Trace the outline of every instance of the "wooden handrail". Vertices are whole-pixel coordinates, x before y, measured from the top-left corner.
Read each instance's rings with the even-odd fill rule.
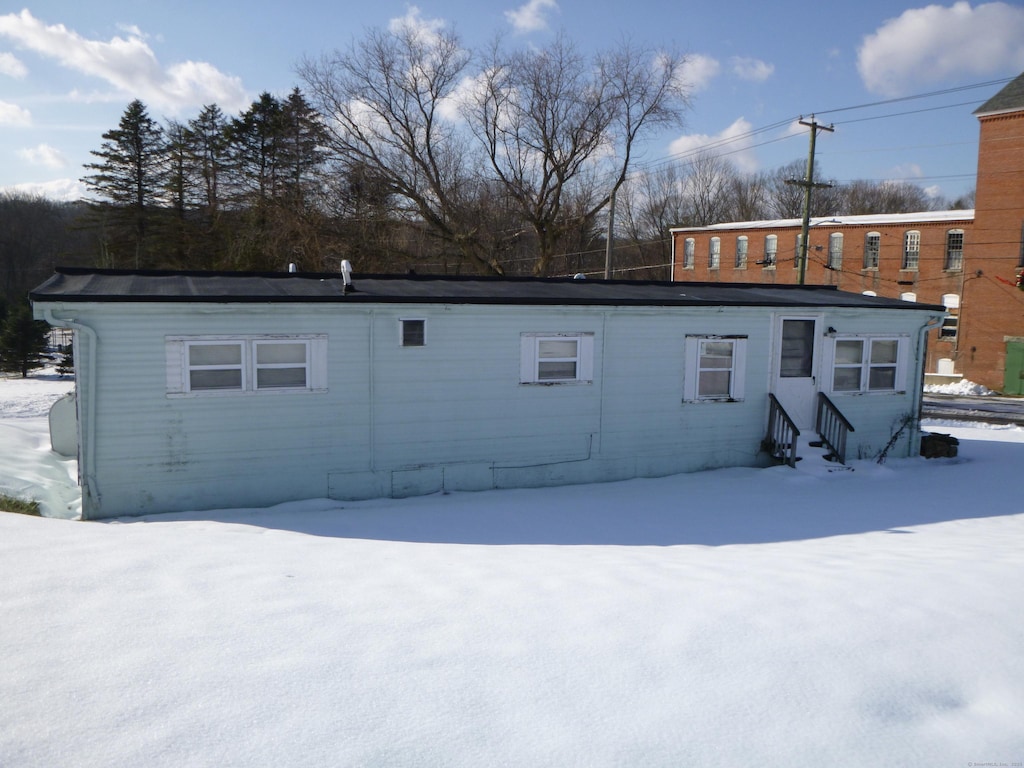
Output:
[[[835,405],[828,396],[819,391],[815,430],[829,449],[833,458],[841,464],[845,464],[846,455],[847,433],[855,431],[854,427]]]
[[[785,410],[774,394],[769,393],[770,404],[769,409],[768,431],[765,441],[765,448],[770,453],[792,467],[796,467],[797,455],[797,440],[800,432],[793,420]]]

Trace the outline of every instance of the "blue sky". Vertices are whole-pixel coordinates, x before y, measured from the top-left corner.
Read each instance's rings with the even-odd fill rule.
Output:
[[[244,110],[263,90],[283,96],[301,83],[295,72],[299,60],[346,47],[371,27],[385,28],[396,20],[455,29],[467,47],[477,48],[502,33],[509,45],[542,46],[563,30],[583,49],[612,47],[625,36],[635,43],[677,50],[690,56],[686,74],[693,98],[684,129],[656,136],[644,148],[639,167],[651,167],[712,142],[743,170],[769,169],[807,156],[807,131],[795,122],[814,113],[836,132],[821,134],[817,144],[820,168],[830,179],[907,179],[953,198],[974,187],[978,128],[972,111],[1024,68],[1024,5],[1000,2],[933,5],[875,0],[837,4],[783,0],[773,3],[703,3],[661,0],[537,0],[482,3],[477,0],[424,0],[415,4],[390,0],[331,3],[309,0],[253,5],[216,0],[48,1],[0,14],[0,188],[15,187],[59,198],[79,197],[85,164],[132,99],[141,98],[154,118],[194,118],[204,104],[216,102],[230,116]]]

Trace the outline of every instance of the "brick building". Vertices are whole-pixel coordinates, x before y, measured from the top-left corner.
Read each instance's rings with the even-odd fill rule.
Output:
[[[819,217],[810,220],[804,282],[810,285],[834,285],[842,289],[947,306],[949,317],[930,334],[926,372],[957,375],[1007,394],[1024,395],[1024,292],[1016,286],[1024,265],[1024,73],[975,111],[980,127],[975,209],[882,215]],[[787,283],[799,282],[802,220],[785,220],[729,223],[705,227],[672,229],[672,274],[675,281]]]

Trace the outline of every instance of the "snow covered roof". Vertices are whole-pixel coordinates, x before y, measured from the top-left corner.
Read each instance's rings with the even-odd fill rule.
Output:
[[[588,280],[561,278],[506,278],[405,275],[356,275],[347,290],[342,275],[330,273],[130,271],[59,267],[54,275],[29,294],[34,302],[294,303],[389,303],[620,306],[829,306],[945,310],[895,299],[839,291],[831,286],[814,286],[726,283],[681,283],[650,281]]]
[[[810,220],[810,227],[831,227],[836,228],[858,226],[875,226],[908,224],[964,222],[973,221],[975,212],[972,208],[963,210],[933,211],[893,214],[876,214],[849,216],[815,217]],[[802,218],[723,223],[699,227],[673,227],[670,232],[701,232],[721,230],[726,231],[746,229],[774,229],[797,228],[802,227]]]

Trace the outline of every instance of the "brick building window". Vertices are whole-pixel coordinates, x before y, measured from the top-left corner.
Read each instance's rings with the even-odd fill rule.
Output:
[[[863,266],[863,269],[878,269],[879,265],[880,245],[881,235],[877,232],[870,232],[865,236]]]
[[[763,263],[764,267],[774,269],[776,263],[776,259],[778,247],[778,237],[774,234],[765,236],[765,251]]]
[[[944,265],[944,270],[962,270],[963,266],[963,257],[964,231],[960,229],[956,229],[947,231],[946,240],[946,247]]]
[[[843,237],[843,233],[831,233],[829,239],[829,245],[827,265],[829,269],[838,270],[842,269]]]
[[[686,238],[684,243],[683,266],[684,269],[694,269],[695,244],[695,238]]]
[[[904,233],[904,240],[903,255],[901,269],[906,270],[917,270],[919,266],[920,250],[920,232],[911,230]]]
[[[720,237],[713,237],[710,239],[709,250],[709,269],[716,270],[720,268],[721,245],[721,241]]]
[[[738,236],[736,244],[735,267],[737,269],[746,269],[747,265],[748,245],[748,236]]]

